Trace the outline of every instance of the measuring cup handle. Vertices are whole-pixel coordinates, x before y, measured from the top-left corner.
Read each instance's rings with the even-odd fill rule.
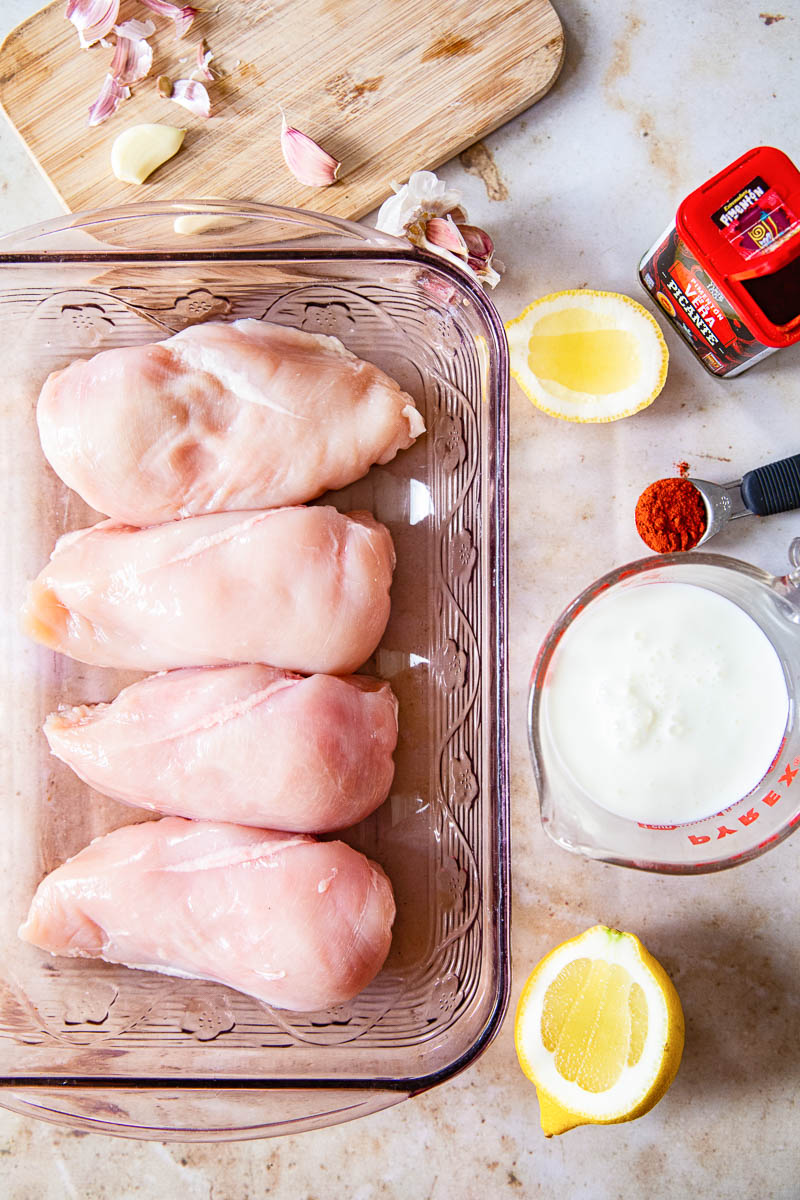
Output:
[[[779,513],[800,507],[800,455],[795,455],[748,472],[742,479],[741,488],[742,499],[751,512],[758,515],[767,515]]]

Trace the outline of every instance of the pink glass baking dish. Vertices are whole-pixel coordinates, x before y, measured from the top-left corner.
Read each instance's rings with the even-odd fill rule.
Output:
[[[497,1032],[508,998],[509,849],[506,708],[506,485],[507,351],[502,322],[480,288],[457,269],[365,227],[295,210],[210,203],[156,204],[62,218],[0,240],[0,327],[4,349],[3,478],[3,758],[4,836],[0,845],[0,1105],[69,1125],[140,1138],[203,1140],[258,1137],[332,1124],[380,1109],[442,1081],[472,1062]],[[135,675],[83,666],[27,642],[18,631],[16,615],[26,588],[62,532],[89,524],[98,517],[52,475],[38,447],[34,401],[47,372],[106,348],[157,340],[191,323],[248,316],[336,335],[353,351],[381,365],[416,397],[429,430],[412,449],[325,502],[372,510],[393,532],[398,558],[390,626],[368,669],[390,680],[400,699],[401,729],[393,791],[385,806],[345,837],[384,866],[395,885],[398,913],[390,958],[376,981],[350,1004],[315,1014],[278,1011],[215,984],[181,980],[90,961],[52,958],[17,940],[16,932],[39,878],[96,836],[145,815],[94,794],[48,753],[40,723],[57,704],[108,700]],[[188,237],[176,234],[173,222],[187,212],[220,219]]]

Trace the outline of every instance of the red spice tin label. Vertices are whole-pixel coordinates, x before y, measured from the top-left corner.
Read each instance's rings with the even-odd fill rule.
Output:
[[[753,179],[711,215],[711,219],[722,235],[738,252],[745,260],[766,251],[779,238],[797,228],[800,222],[776,189],[759,176]]]
[[[671,322],[687,341],[705,368],[714,375],[729,376],[741,372],[775,350],[760,343],[712,279],[703,269],[679,237],[676,227],[672,225],[644,257],[639,266],[640,280]]]
[[[800,173],[783,152],[767,146],[750,151],[685,198],[679,206],[675,222],[646,254],[638,267],[641,282],[683,336],[705,368],[720,377],[738,374],[777,349],[800,340]]]

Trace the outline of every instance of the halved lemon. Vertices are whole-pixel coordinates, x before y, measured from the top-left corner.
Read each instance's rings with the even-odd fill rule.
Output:
[[[669,353],[658,323],[639,303],[624,295],[603,291],[573,290],[551,294],[532,303],[516,318],[506,323],[512,374],[534,405],[553,416],[576,422],[608,422],[628,416],[650,405],[665,385]]]
[[[584,1124],[610,1124],[631,1120],[649,1111],[666,1092],[678,1071],[684,1043],[684,1017],[676,989],[660,964],[649,954],[635,935],[598,925],[557,947],[540,962],[527,980],[518,1005],[515,1022],[515,1043],[520,1066],[537,1088],[542,1129],[548,1137]]]

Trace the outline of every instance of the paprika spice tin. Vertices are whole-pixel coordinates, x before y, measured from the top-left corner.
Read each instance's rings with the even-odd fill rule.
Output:
[[[639,263],[639,279],[709,372],[722,378],[737,375],[776,350],[800,341],[800,172],[783,152],[771,147],[759,147],[749,151],[684,199],[678,208],[676,219]]]

